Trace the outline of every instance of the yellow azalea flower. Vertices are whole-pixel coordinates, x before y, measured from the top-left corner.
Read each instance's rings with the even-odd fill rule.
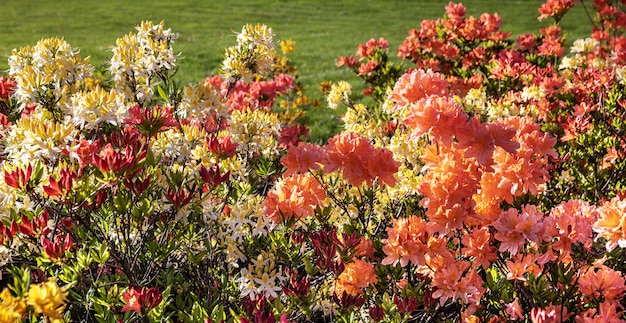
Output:
[[[97,85],[92,89],[76,93],[72,98],[70,103],[64,109],[66,113],[72,117],[72,123],[77,127],[81,129],[97,129],[98,125],[104,122],[114,125],[120,126],[126,118],[130,117],[128,112],[128,108],[124,103],[124,97],[118,92],[114,90],[108,91]]]
[[[279,152],[276,148],[278,144],[277,139],[280,133],[280,124],[276,115],[270,112],[261,109],[252,111],[233,111],[231,118],[230,129],[233,141],[241,145],[240,151],[258,152],[265,156],[273,156]]]
[[[43,314],[48,317],[54,319],[61,319],[66,306],[65,302],[66,302],[68,293],[56,284],[56,281],[52,280],[48,280],[47,282],[35,285],[31,285],[28,293],[27,304],[33,307],[35,314]]]
[[[327,97],[328,106],[332,109],[337,109],[340,103],[345,103],[345,104],[349,103],[349,96],[351,93],[351,86],[348,82],[344,81],[340,81],[337,83],[332,85]]]
[[[272,68],[276,53],[274,49],[273,36],[272,29],[264,25],[259,24],[255,25],[248,24],[243,27],[242,31],[237,37],[238,45],[227,48],[224,57],[225,57],[221,69],[221,73],[230,85],[237,80],[242,80],[246,82],[253,80],[259,75],[266,75]]]
[[[55,161],[64,148],[74,140],[76,130],[70,120],[66,119],[61,122],[57,122],[52,119],[49,113],[44,111],[40,113],[31,115],[29,118],[22,118],[9,128],[9,133],[6,137],[5,150],[8,154],[8,160],[21,161],[25,163],[40,159]]]
[[[295,51],[295,43],[290,39],[285,39],[287,40],[282,40],[280,43],[281,51],[282,49],[283,54],[287,54]]]
[[[178,109],[179,116],[183,118],[191,117],[201,120],[216,111],[218,116],[226,117],[228,114],[228,108],[222,101],[222,96],[218,89],[215,89],[208,81],[203,81],[196,85],[188,85],[183,91],[183,96]]]
[[[44,101],[62,103],[70,94],[75,92],[78,83],[90,75],[93,68],[89,64],[89,58],[82,60],[78,51],[74,49],[63,39],[55,38],[43,38],[33,47],[27,46],[19,50],[14,49],[9,59],[9,74],[13,76],[17,83],[15,95],[22,108],[32,102],[40,102]]]
[[[5,322],[9,323],[16,322],[20,322],[23,315],[24,315],[26,307],[26,303],[24,299],[15,297],[11,294],[8,288],[4,288],[0,294],[0,300],[3,300],[0,303],[0,322]]]

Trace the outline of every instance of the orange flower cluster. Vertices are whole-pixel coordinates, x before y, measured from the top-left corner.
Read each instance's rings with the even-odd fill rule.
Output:
[[[375,273],[373,264],[361,259],[355,258],[353,262],[346,264],[343,272],[339,276],[336,283],[336,291],[337,295],[341,295],[344,292],[352,296],[356,296],[364,292],[361,288],[365,288],[371,284],[376,284],[378,280]]]
[[[626,248],[626,200],[619,197],[616,197],[608,201],[602,203],[599,209],[599,218],[593,225],[593,230],[598,233],[598,237],[606,239],[606,248],[609,252],[613,250],[618,246],[621,248]]]
[[[464,152],[456,148],[456,143],[450,146],[439,144],[426,147],[423,158],[427,171],[418,189],[424,197],[420,202],[422,206],[428,208],[426,214],[432,224],[431,231],[445,234],[454,229],[461,229],[467,218],[473,211],[474,201],[470,198],[479,188],[480,173],[475,160],[464,158]]]
[[[455,301],[458,299],[463,300],[465,304],[478,303],[482,294],[484,293],[484,289],[480,286],[484,283],[475,270],[469,270],[470,263],[465,261],[451,262],[434,272],[434,277],[431,286],[436,288],[431,297],[439,300],[439,304],[443,306],[448,299]]]
[[[408,114],[404,121],[407,126],[413,130],[412,136],[417,137],[428,133],[432,136],[433,140],[441,140],[444,144],[448,145],[452,143],[452,136],[466,126],[465,125],[468,116],[462,110],[458,103],[457,104],[451,96],[430,96],[421,99],[409,105],[408,106]]]
[[[392,152],[385,148],[375,148],[372,144],[370,140],[356,133],[350,132],[343,132],[330,139],[325,147],[326,157],[324,161],[324,172],[329,173],[340,169],[345,180],[351,185],[358,186],[365,182],[368,186],[372,186],[374,180],[376,179],[390,186],[394,186],[396,182],[394,175],[398,170],[400,163],[394,160]]]
[[[383,244],[382,250],[387,257],[382,260],[381,264],[386,265],[396,265],[399,261],[403,268],[410,262],[417,266],[426,264],[425,254],[428,252],[428,245],[430,238],[428,231],[428,223],[420,217],[414,216],[406,218],[393,219],[393,227],[387,229],[388,238],[382,240]]]
[[[263,204],[264,212],[271,222],[278,223],[289,222],[291,219],[312,216],[314,215],[314,207],[321,205],[326,197],[325,191],[316,179],[311,174],[294,174],[280,182],[269,192]]]
[[[521,213],[516,208],[511,208],[501,213],[500,217],[493,225],[497,231],[494,236],[500,243],[499,251],[504,252],[508,251],[511,255],[515,255],[519,252],[521,247],[529,240],[538,244],[544,240],[549,240],[545,233],[543,220],[544,216],[543,213],[538,211],[534,205],[525,205]]]
[[[394,90],[390,98],[392,101],[396,102],[396,108],[404,107],[421,99],[431,96],[436,96],[445,97],[449,95],[448,88],[448,84],[443,76],[430,70],[425,71],[421,69],[416,69],[408,73],[406,73],[397,80]]]
[[[561,203],[550,211],[550,216],[544,219],[545,228],[547,236],[552,237],[552,243],[551,248],[559,254],[559,261],[569,264],[572,260],[571,254],[573,244],[579,244],[583,247],[585,251],[590,252],[592,247],[593,242],[591,238],[593,235],[593,223],[597,220],[598,212],[595,206],[590,205],[588,202],[580,200],[572,200]]]
[[[283,174],[283,177],[289,176],[295,173],[304,173],[310,170],[316,170],[320,169],[320,165],[326,159],[324,151],[321,147],[305,142],[300,142],[297,146],[293,146],[288,150],[286,155],[280,160],[281,164],[287,169]]]
[[[520,145],[514,154],[501,147],[495,147],[492,156],[493,162],[490,166],[492,170],[487,172],[483,172],[480,182],[480,188],[473,198],[476,203],[475,211],[478,217],[485,224],[496,220],[501,213],[500,204],[505,201],[511,203],[514,197],[527,193],[535,195],[541,191],[541,185],[549,180],[547,165],[550,157],[556,157],[557,153],[553,149],[556,139],[541,131],[539,125],[527,117],[511,117],[500,121],[505,125],[517,130],[512,140]]]
[[[596,265],[588,268],[580,277],[578,281],[580,291],[584,294],[587,299],[598,299],[603,298],[605,302],[619,304],[619,302],[624,297],[624,293],[626,290],[626,281],[623,274],[604,265]]]

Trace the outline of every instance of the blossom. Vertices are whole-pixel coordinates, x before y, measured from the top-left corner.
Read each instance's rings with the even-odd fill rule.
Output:
[[[522,313],[522,309],[519,303],[517,297],[514,301],[508,304],[505,304],[505,310],[510,319],[515,319],[515,320],[519,319],[523,320],[524,319],[524,315]]]
[[[130,117],[125,119],[123,123],[133,125],[140,132],[148,136],[154,136],[158,133],[170,127],[178,126],[178,122],[173,118],[172,107],[162,107],[158,106],[149,108],[142,108],[139,104],[128,110]]]
[[[562,305],[557,305],[551,304],[545,308],[534,308],[531,310],[530,317],[532,323],[540,323],[561,322],[565,322],[573,314],[568,312],[567,308]]]
[[[9,100],[9,96],[13,94],[15,90],[17,84],[13,78],[9,78],[2,76],[0,76],[0,101],[5,100],[3,101],[7,101]]]
[[[242,32],[237,34],[237,45],[227,48],[225,52],[225,57],[220,70],[224,78],[230,86],[240,79],[246,82],[251,81],[253,75],[258,74],[263,75],[268,73],[272,67],[273,57],[275,54],[274,43],[273,39],[274,35],[272,29],[265,25],[259,24],[255,25],[247,24],[242,27]]]
[[[420,69],[416,69],[407,74],[402,75],[395,84],[393,91],[389,99],[396,103],[395,109],[414,103],[423,98],[430,96],[448,96],[448,84],[443,76],[439,73],[434,72],[430,69],[426,71]]]
[[[531,274],[536,276],[540,274],[541,270],[536,263],[537,258],[531,254],[518,254],[510,260],[506,260],[506,265],[508,272],[506,276],[508,280],[513,280],[526,281],[527,279],[526,275]]]
[[[470,301],[471,295],[479,291],[476,286],[480,286],[479,282],[480,278],[478,276],[466,273],[471,263],[464,261],[457,261],[449,263],[435,271],[431,287],[436,288],[432,295],[433,299],[439,299],[439,304],[443,306],[448,299],[452,299],[452,301],[461,300],[467,305]]]
[[[463,157],[468,158],[475,157],[480,165],[491,163],[491,158],[496,146],[502,147],[506,151],[512,155],[516,152],[520,145],[516,142],[512,140],[516,133],[516,130],[500,123],[482,123],[476,118],[472,118],[463,129],[456,136],[459,142],[457,149],[466,149]]]
[[[540,21],[548,17],[552,17],[556,20],[557,24],[563,16],[572,8],[574,7],[574,0],[547,0],[547,2],[542,5],[538,10],[541,15],[538,18]]]
[[[33,307],[35,314],[43,314],[49,318],[58,319],[62,319],[64,310],[65,310],[68,293],[64,289],[59,287],[54,280],[49,280],[40,284],[32,284],[29,289],[28,293],[27,304]]]
[[[626,248],[626,237],[624,233],[626,220],[626,201],[619,198],[619,197],[615,197],[610,200],[603,202],[600,206],[598,219],[593,225],[593,230],[598,233],[598,237],[606,239],[606,249],[610,252],[618,246],[622,248]]]
[[[334,109],[338,108],[339,104],[344,103],[349,103],[349,97],[351,93],[351,86],[348,82],[344,81],[340,81],[336,83],[333,83],[329,92],[327,96],[327,100],[329,108]]]
[[[113,50],[113,55],[110,61],[109,71],[113,74],[117,90],[130,100],[139,100],[143,102],[150,100],[153,95],[153,77],[158,74],[165,74],[176,67],[177,56],[171,46],[177,36],[169,29],[165,29],[163,21],[156,25],[150,21],[145,21],[136,27],[137,33],[130,33],[116,40],[116,46]]]
[[[370,187],[375,179],[390,186],[394,186],[396,181],[393,175],[397,172],[400,163],[393,159],[393,155],[387,148],[375,148],[369,139],[363,137],[356,133],[351,132],[347,133],[345,132],[337,135],[330,139],[325,147],[326,158],[323,162],[325,173],[329,173],[340,169],[344,179],[351,185],[358,186],[364,182]]]
[[[323,163],[326,157],[322,148],[319,146],[304,142],[300,142],[297,146],[293,146],[288,150],[286,155],[280,160],[281,164],[286,167],[286,171],[283,173],[283,177],[289,176],[295,173],[304,173],[310,170],[316,170],[320,169],[320,164]]]
[[[20,109],[24,110],[29,103],[56,102],[61,106],[65,104],[70,96],[68,94],[76,92],[78,83],[88,77],[93,69],[89,62],[89,58],[83,60],[78,51],[63,39],[54,38],[43,38],[32,47],[27,46],[18,50],[14,49],[9,59],[9,73],[14,79],[17,84],[15,88],[14,96],[20,104]]]
[[[425,254],[429,251],[428,246],[430,236],[427,223],[421,218],[416,216],[412,216],[407,218],[394,219],[392,228],[387,228],[388,238],[382,240],[383,245],[382,250],[386,256],[380,263],[384,265],[395,265],[399,262],[402,267],[407,266],[410,262],[416,265],[422,265],[426,264]]]
[[[138,288],[134,287],[130,288],[125,292],[121,294],[126,304],[124,306],[121,310],[121,312],[131,311],[130,310],[134,311],[138,314],[141,314],[142,307],[148,310],[157,306],[161,303],[162,299],[162,295],[158,287],[147,288],[142,286]]]
[[[287,222],[294,218],[298,219],[302,217],[314,216],[314,207],[321,205],[326,196],[325,191],[316,179],[309,174],[293,174],[277,184],[268,194],[263,204],[264,213],[273,223],[280,223]]]
[[[567,262],[571,261],[572,245],[578,243],[586,250],[591,250],[592,245],[593,227],[593,223],[597,220],[598,214],[598,210],[587,202],[580,200],[569,200],[561,203],[555,207],[550,212],[550,217],[552,224],[545,226],[547,235],[553,238],[552,248],[560,253],[562,261]]]
[[[535,205],[525,205],[520,213],[516,208],[511,208],[506,211],[502,212],[498,220],[493,225],[497,231],[494,237],[501,242],[499,250],[501,252],[509,251],[513,255],[517,254],[520,248],[527,241],[539,243],[543,240],[544,234],[543,213],[536,210]]]
[[[447,146],[437,141],[437,145],[426,146],[422,159],[425,165],[423,170],[427,170],[417,190],[424,196],[420,202],[421,206],[428,208],[427,215],[431,224],[431,231],[446,234],[451,230],[462,228],[474,205],[471,197],[476,193],[479,183],[479,177],[478,166],[475,160],[464,158],[464,151],[456,149],[456,145]]]
[[[281,40],[279,44],[282,52],[284,53],[282,54],[287,54],[295,51],[295,43],[294,41],[290,39],[285,39],[287,40]]]
[[[355,258],[353,262],[346,264],[344,269],[337,279],[336,286],[337,290],[336,292],[339,296],[344,292],[352,296],[355,296],[363,293],[362,288],[365,288],[371,284],[374,284],[378,282],[373,264],[359,258]]]
[[[468,118],[459,105],[452,97],[428,96],[408,105],[408,112],[404,122],[409,128],[413,130],[412,136],[417,137],[429,133],[436,140],[441,140],[444,144],[449,145],[452,141],[452,136],[458,132],[460,128],[464,127]]]
[[[599,265],[587,268],[578,280],[579,289],[586,297],[595,299],[604,298],[606,302],[619,302],[624,297],[624,293],[626,290],[626,281],[624,277],[621,273],[603,265]]]
[[[21,298],[15,297],[13,296],[8,288],[4,288],[0,293],[0,300],[2,300],[0,303],[0,322],[5,322],[10,323],[21,322],[22,317],[26,312],[26,300]]]
[[[490,244],[494,241],[488,227],[483,227],[481,228],[474,228],[469,234],[463,235],[462,241],[463,247],[463,256],[468,257],[473,257],[473,264],[474,268],[478,268],[479,265],[485,269],[490,267],[492,262],[497,259],[497,250]]]

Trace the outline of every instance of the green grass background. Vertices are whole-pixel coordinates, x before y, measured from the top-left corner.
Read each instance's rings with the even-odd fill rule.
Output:
[[[297,51],[289,55],[300,73],[300,80],[305,86],[308,95],[321,100],[317,85],[323,81],[345,79],[356,85],[358,81],[346,68],[338,69],[334,65],[338,55],[351,55],[358,45],[373,37],[388,38],[393,55],[410,28],[418,28],[422,19],[435,19],[443,16],[445,5],[450,1],[432,0],[247,0],[183,0],[179,1],[165,0],[138,1],[128,0],[66,0],[60,1],[38,0],[0,0],[3,15],[0,19],[0,71],[8,70],[7,59],[13,48],[34,44],[43,37],[63,37],[84,56],[91,56],[93,65],[97,66],[109,58],[116,39],[133,30],[142,20],[165,21],[166,26],[180,35],[173,47],[182,54],[177,77],[183,84],[191,82],[195,83],[216,72],[221,62],[224,48],[235,44],[235,34],[247,23],[262,23],[272,27],[278,39],[293,39]],[[544,2],[536,0],[470,0],[461,2],[467,6],[467,14],[477,16],[484,12],[498,12],[502,17],[502,30],[513,32],[513,36],[528,32],[535,32],[550,21],[538,22],[538,7]],[[588,36],[592,27],[581,5],[577,5],[561,24],[571,40]],[[322,139],[335,131],[338,112],[310,113],[312,133],[316,139]]]

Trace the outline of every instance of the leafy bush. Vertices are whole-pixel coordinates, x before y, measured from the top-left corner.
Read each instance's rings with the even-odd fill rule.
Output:
[[[594,1],[596,27],[589,38],[575,41],[568,57],[558,22],[574,2],[549,0],[539,10],[541,19],[554,19],[555,24],[512,41],[501,29],[497,13],[467,18],[462,4],[448,3],[442,19],[422,21],[419,30],[411,30],[398,52],[403,65],[391,63],[387,41],[373,38],[357,48],[356,56],[341,56],[337,64],[352,69],[368,86],[369,104],[354,102],[349,83],[325,84],[329,108],[345,104],[344,129],[322,145],[306,142],[308,129],[299,122],[311,104],[296,81],[296,70],[286,56],[294,44],[282,42],[283,56],[276,52],[272,29],[262,25],[244,25],[235,46],[226,49],[221,74],[182,88],[174,79],[178,57],[172,46],[177,36],[162,23],[142,22],[135,32],[118,39],[107,73],[98,73],[63,39],[51,38],[12,52],[8,77],[0,79],[2,146],[0,261],[4,288],[0,294],[0,321],[195,322],[355,322],[464,321],[591,322],[624,320],[624,218],[626,207],[624,192],[624,59],[623,54],[625,14],[618,3]]]

